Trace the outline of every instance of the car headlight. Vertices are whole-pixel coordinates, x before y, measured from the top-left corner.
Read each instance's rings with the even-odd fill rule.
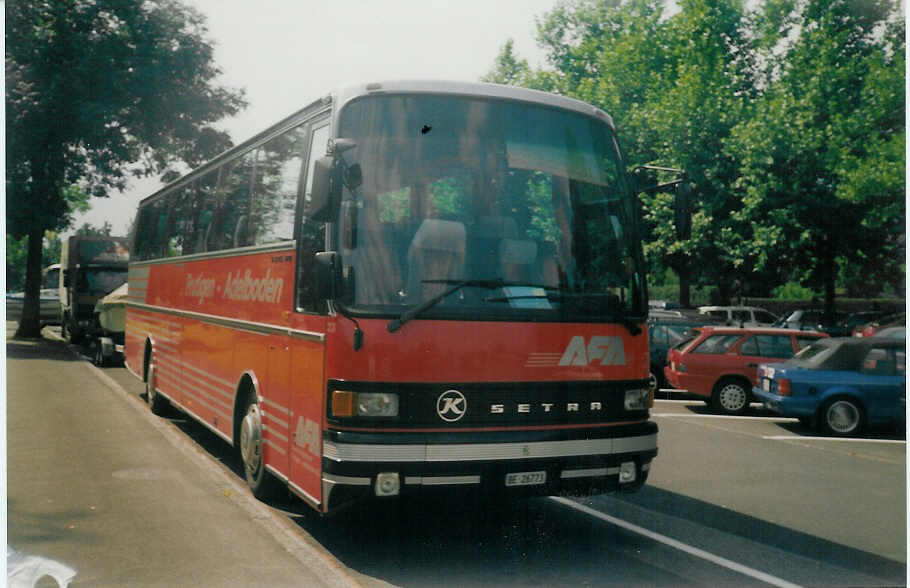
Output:
[[[399,413],[399,399],[397,394],[387,393],[356,392],[340,390],[335,390],[332,394],[332,416],[337,417],[397,417]]]
[[[650,406],[650,390],[647,388],[643,388],[639,389],[630,389],[625,391],[625,397],[624,404],[625,410],[647,410]]]

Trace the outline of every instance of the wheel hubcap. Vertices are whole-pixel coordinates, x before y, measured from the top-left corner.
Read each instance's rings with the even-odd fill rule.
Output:
[[[745,406],[746,400],[746,395],[744,390],[738,385],[726,385],[721,390],[719,396],[721,405],[725,410],[733,412],[741,410]]]
[[[857,408],[850,403],[842,401],[837,401],[830,406],[827,412],[827,421],[831,429],[839,433],[848,433],[855,429],[859,420],[859,414]]]
[[[150,405],[153,402],[155,394],[155,370],[154,366],[149,366],[149,372],[147,378],[146,385],[147,401]]]
[[[241,424],[240,439],[241,454],[244,462],[248,470],[254,473],[258,471],[261,461],[261,443],[262,439],[261,426],[261,419],[257,404],[254,404],[249,407],[248,411]]]

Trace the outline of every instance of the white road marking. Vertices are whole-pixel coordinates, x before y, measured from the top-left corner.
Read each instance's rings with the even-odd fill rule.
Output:
[[[549,497],[554,501],[635,533],[639,534],[699,558],[769,584],[783,588],[799,588],[798,584],[792,583],[777,577],[700,549],[601,512],[587,506],[562,497]]]
[[[906,444],[906,440],[880,439],[855,438],[845,437],[832,437],[810,436],[788,435],[780,435],[776,436],[763,436],[762,439],[777,440],[798,440],[803,441],[807,440],[830,441],[845,441],[861,443],[872,443],[895,444]]]
[[[694,418],[717,419],[740,420],[758,420],[768,422],[798,422],[797,418],[776,417],[754,416],[721,415],[711,414],[696,414],[674,413],[651,413],[651,417],[682,418]]]

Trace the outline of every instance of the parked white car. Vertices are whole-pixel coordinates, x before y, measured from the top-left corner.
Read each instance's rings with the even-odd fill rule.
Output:
[[[741,327],[768,327],[773,325],[779,318],[765,309],[757,307],[747,306],[702,306],[698,308],[699,314],[706,315],[723,322],[727,325]]]

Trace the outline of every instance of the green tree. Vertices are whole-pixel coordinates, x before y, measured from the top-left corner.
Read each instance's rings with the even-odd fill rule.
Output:
[[[735,129],[724,151],[739,163],[740,176],[736,184],[744,206],[736,215],[744,227],[739,246],[762,268],[778,268],[778,284],[793,279],[824,294],[826,310],[833,311],[838,278],[864,280],[867,288],[878,281],[893,282],[903,274],[905,157],[905,54],[903,21],[887,19],[896,9],[889,2],[809,1],[790,3],[794,10],[784,17],[795,25],[793,40],[782,52],[780,43],[767,52],[769,86],[755,105],[754,115]],[[782,13],[775,2],[773,14],[767,20],[780,22]]]
[[[45,231],[67,227],[72,203],[66,187],[77,186],[87,194],[104,197],[114,190],[124,190],[129,175],[163,174],[178,159],[193,167],[231,145],[228,136],[209,125],[245,106],[242,93],[213,84],[220,72],[213,62],[213,49],[200,14],[174,0],[150,0],[143,2],[120,2],[113,0],[47,0],[43,2],[9,1],[6,7],[6,169],[7,230],[16,238],[28,237],[25,305],[17,336],[37,336],[39,328],[38,310],[41,264],[41,244]]]
[[[29,236],[16,238],[8,231],[7,236],[6,263],[7,291],[20,291],[24,289],[26,273]],[[62,192],[67,204],[67,212],[59,224],[67,227],[72,221],[73,214],[79,212],[84,213],[90,209],[89,200],[89,195],[78,186],[72,185],[66,187]],[[52,231],[47,231],[44,235],[40,267],[44,268],[48,265],[59,262],[61,242],[58,236]]]
[[[18,292],[23,290],[25,282],[25,273],[28,248],[28,238],[15,239],[9,232],[6,236],[6,288],[8,292]],[[62,244],[60,237],[55,233],[48,231],[45,235],[43,241],[41,264],[42,268],[55,263],[59,263],[61,254]]]
[[[722,300],[738,293],[768,295],[775,286],[795,280],[824,293],[830,308],[838,281],[853,292],[884,283],[899,291],[903,283],[905,150],[904,105],[904,21],[894,1],[767,0],[750,12],[742,0],[679,0],[677,13],[667,14],[663,0],[568,0],[538,20],[538,39],[553,69],[530,71],[507,43],[487,78],[565,94],[597,105],[615,116],[628,162],[684,169],[694,188],[691,240],[676,238],[671,193],[643,194],[647,240],[644,248],[652,272],[662,275],[668,266],[680,276],[680,302],[688,302],[688,284],[716,285]]]
[[[514,52],[514,43],[513,39],[508,39],[500,51],[498,55],[493,69],[480,79],[484,82],[520,86],[525,85],[526,80],[531,72],[527,60],[518,58]]]
[[[523,60],[515,57],[508,42],[499,55],[495,67],[485,79],[515,81],[528,86],[561,93],[595,104],[616,117],[619,135],[630,163],[683,168],[695,190],[695,208],[692,237],[681,241],[676,234],[670,193],[643,195],[648,242],[645,249],[649,264],[658,274],[669,265],[680,275],[680,302],[689,304],[690,267],[701,267],[700,280],[728,285],[742,260],[731,258],[728,243],[735,233],[730,230],[731,212],[736,209],[731,186],[736,169],[733,161],[721,155],[723,141],[743,115],[754,85],[754,67],[749,57],[743,5],[739,0],[682,0],[679,13],[667,16],[663,0],[578,0],[561,4],[538,21],[538,40],[555,72],[526,72]]]

